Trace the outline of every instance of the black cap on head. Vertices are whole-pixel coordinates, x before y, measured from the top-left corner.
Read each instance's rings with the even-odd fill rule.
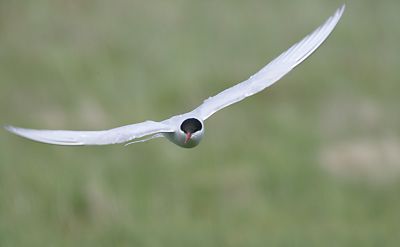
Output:
[[[194,133],[202,129],[202,124],[198,119],[192,118],[190,118],[183,121],[180,127],[183,132],[186,133]]]

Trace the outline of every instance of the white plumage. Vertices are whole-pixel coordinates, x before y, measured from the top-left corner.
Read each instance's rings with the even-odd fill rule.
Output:
[[[204,121],[217,111],[263,90],[273,84],[303,61],[315,51],[326,39],[333,30],[344,12],[345,5],[342,5],[323,25],[284,52],[247,80],[223,91],[216,95],[205,100],[202,104],[192,111],[181,115],[174,116],[166,120],[160,122],[150,121],[129,125],[107,130],[97,131],[46,130],[38,130],[21,128],[10,126],[5,127],[8,131],[26,138],[45,143],[61,145],[104,145],[109,144],[124,143],[141,137],[150,136],[147,140],[157,137],[161,134],[176,144],[183,147],[190,148],[198,145],[204,134]]]

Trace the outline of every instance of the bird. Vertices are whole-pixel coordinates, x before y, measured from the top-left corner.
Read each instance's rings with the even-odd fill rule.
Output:
[[[212,115],[218,111],[257,93],[272,85],[293,69],[307,58],[326,40],[333,30],[342,16],[345,9],[345,4],[343,4],[320,26],[300,41],[292,46],[246,80],[235,85],[203,101],[201,105],[189,112],[173,116],[163,121],[147,121],[110,129],[106,130],[94,131],[52,130],[41,130],[16,127],[10,125],[3,127],[8,131],[25,138],[44,143],[50,144],[74,146],[85,145],[103,145],[123,143],[129,144],[147,141],[159,137],[164,137],[173,143],[184,148],[192,148],[197,146],[203,138],[205,131],[204,122]]]

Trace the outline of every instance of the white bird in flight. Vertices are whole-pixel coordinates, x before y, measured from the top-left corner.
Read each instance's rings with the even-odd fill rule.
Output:
[[[148,121],[106,130],[96,131],[49,130],[39,130],[22,128],[11,126],[5,126],[5,129],[15,134],[35,141],[52,144],[61,145],[102,145],[124,143],[131,141],[138,138],[147,137],[147,138],[134,141],[127,144],[146,141],[158,137],[165,137],[172,142],[184,148],[191,148],[197,146],[201,140],[204,134],[204,121],[216,112],[228,106],[265,89],[273,84],[302,62],[314,52],[326,39],[333,30],[341,17],[345,9],[345,5],[342,5],[333,15],[326,20],[324,24],[319,27],[310,34],[284,52],[248,79],[207,99],[199,106],[190,112],[179,115],[173,116],[168,119],[159,122],[153,121]]]

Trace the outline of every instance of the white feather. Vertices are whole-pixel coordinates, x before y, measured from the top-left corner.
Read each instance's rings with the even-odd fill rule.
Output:
[[[345,9],[345,5],[342,5],[331,17],[326,20],[324,24],[319,27],[313,32],[294,45],[284,52],[247,80],[223,91],[216,95],[205,100],[202,105],[196,108],[192,113],[200,116],[203,121],[219,110],[242,100],[247,97],[259,92],[273,84],[289,72],[313,53],[326,39],[333,30],[341,17]]]
[[[9,131],[20,136],[33,140],[50,144],[65,145],[101,145],[122,143],[145,136],[165,132],[175,132],[174,128],[166,124],[152,121],[145,121],[145,122],[129,125],[107,130],[95,131],[83,131],[61,130],[40,130],[20,128],[11,126],[4,127]]]
[[[199,143],[204,133],[204,127],[199,131],[194,134],[191,142],[185,142],[185,135],[180,128],[183,121],[189,118],[196,118],[202,122],[219,110],[263,90],[274,83],[303,61],[313,52],[317,49],[333,30],[343,13],[345,6],[343,5],[322,25],[302,40],[283,53],[247,80],[225,90],[213,97],[206,100],[198,107],[194,110],[185,114],[174,116],[161,122],[150,121],[129,125],[107,130],[95,131],[48,130],[38,130],[21,128],[10,126],[4,127],[9,131],[20,136],[37,141],[51,144],[66,145],[101,145],[123,143],[146,136],[151,137],[132,142],[133,143],[146,141],[158,137],[165,136],[174,143],[184,147],[194,147]],[[167,134],[171,132],[175,132],[172,134]]]

